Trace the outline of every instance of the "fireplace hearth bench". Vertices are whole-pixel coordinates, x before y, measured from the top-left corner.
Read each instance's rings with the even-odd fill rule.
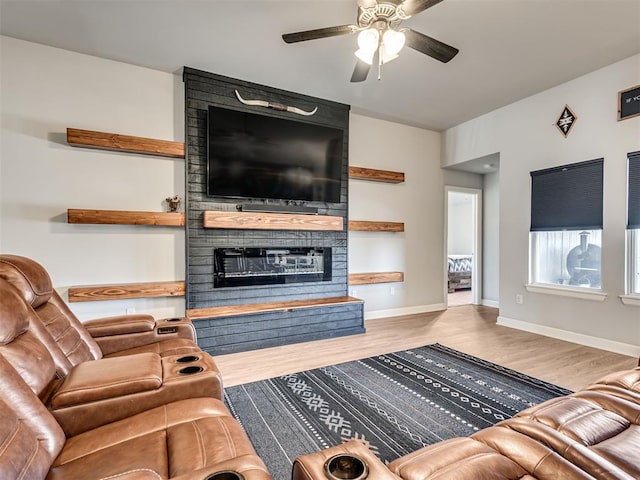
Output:
[[[298,457],[293,464],[292,480],[358,479],[385,480],[511,480],[522,479],[556,480],[561,479],[640,480],[640,367],[635,369],[610,374],[583,390],[567,396],[553,399],[523,411],[512,418],[480,431],[467,438],[456,438],[431,445],[395,460],[386,466],[360,441],[355,440],[318,452]],[[356,468],[360,461],[366,468]],[[330,470],[338,468],[333,477]]]

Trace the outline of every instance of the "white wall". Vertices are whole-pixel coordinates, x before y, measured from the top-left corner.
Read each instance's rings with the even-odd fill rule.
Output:
[[[165,227],[68,225],[65,220],[67,208],[85,208],[158,211],[164,209],[163,199],[175,193],[184,195],[184,162],[180,160],[69,147],[64,132],[70,127],[180,141],[184,138],[183,83],[178,76],[0,36],[1,127],[0,168],[0,251],[32,257],[48,268],[55,286],[65,297],[68,286],[184,279],[184,231]],[[407,181],[400,185],[350,181],[350,215],[351,219],[405,221],[407,232],[399,234],[355,232],[351,234],[350,272],[404,270],[406,282],[395,285],[395,296],[389,294],[389,284],[358,287],[357,295],[365,299],[367,315],[399,314],[444,308],[444,185],[481,188],[481,176],[440,169],[441,134],[352,114],[350,137],[350,164],[359,166],[406,171]],[[184,299],[168,298],[71,304],[74,311],[83,319],[124,313],[127,307],[157,315],[178,315],[184,312]]]
[[[184,279],[184,233],[180,228],[156,227],[70,225],[66,223],[66,208],[83,208],[160,211],[164,208],[163,199],[176,193],[184,195],[184,161],[76,148],[66,145],[66,128],[71,127],[173,140],[183,140],[183,99],[181,78],[173,75],[0,36],[2,98],[1,102],[0,241],[2,252],[29,256],[42,263],[50,272],[55,286],[65,296],[68,286]],[[143,299],[72,304],[73,310],[83,318],[122,313],[129,307],[159,315],[176,315],[184,312],[184,299]]]
[[[444,185],[450,185],[480,189],[483,181],[480,175],[440,169],[441,134],[431,131],[352,114],[350,121],[349,161],[351,165],[405,172],[405,183],[391,184],[353,180],[349,182],[349,219],[354,220],[396,221],[405,223],[405,233],[349,232],[349,272],[404,271],[406,282],[352,287],[350,292],[365,301],[366,318],[380,317],[444,309],[445,254],[444,235]]]
[[[448,220],[447,224],[448,228],[447,243],[448,243],[447,252],[451,255],[469,255],[475,253],[473,250],[474,238],[474,216],[472,200],[472,195],[454,192],[450,192],[448,197]]]
[[[617,92],[640,83],[640,54],[467,122],[445,132],[443,165],[453,165],[471,159],[498,152],[500,156],[499,204],[500,286],[499,293],[501,322],[523,328],[631,354],[640,354],[640,308],[622,304],[617,296],[624,293],[626,185],[626,153],[640,149],[640,117],[617,122]],[[530,171],[602,157],[605,159],[604,183],[603,288],[609,296],[601,303],[586,300],[527,292],[524,287],[528,279],[528,235],[530,216]],[[564,138],[554,125],[566,103],[579,117],[568,137]],[[524,305],[518,305],[515,301],[517,293],[524,296]]]
[[[485,174],[483,180],[483,266],[482,303],[491,306],[498,306],[500,297],[499,294],[499,273],[500,259],[499,236],[499,184],[500,172]]]

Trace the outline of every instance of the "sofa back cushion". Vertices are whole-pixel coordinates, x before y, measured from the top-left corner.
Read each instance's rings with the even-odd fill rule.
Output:
[[[0,353],[0,446],[0,470],[2,478],[44,479],[55,459],[59,454],[65,442],[64,433],[51,414],[5,358]]]
[[[56,368],[52,357],[48,350],[30,330],[30,322],[35,315],[32,309],[28,306],[15,288],[4,280],[0,279],[0,353],[15,369],[36,395],[43,395],[56,379]]]
[[[14,255],[0,255],[0,277],[10,282],[20,293],[25,301],[31,305],[48,334],[63,354],[58,356],[52,349],[52,354],[59,370],[66,375],[74,365],[90,360],[102,358],[102,353],[99,346],[53,288],[48,273],[40,264],[28,258]],[[50,343],[45,338],[41,338],[38,331],[33,331],[48,348]]]
[[[48,301],[53,291],[50,277],[44,268],[36,262],[24,257],[13,255],[0,255],[0,276],[12,284],[21,294],[25,300],[34,308],[39,306]]]

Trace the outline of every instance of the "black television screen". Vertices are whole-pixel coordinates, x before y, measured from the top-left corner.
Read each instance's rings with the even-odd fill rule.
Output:
[[[208,115],[208,150],[207,195],[214,196],[266,199],[299,200],[339,203],[340,198],[343,150],[343,130],[280,118],[209,106]]]

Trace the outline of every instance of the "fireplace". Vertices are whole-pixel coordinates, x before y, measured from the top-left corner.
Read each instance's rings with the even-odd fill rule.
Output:
[[[313,282],[331,281],[332,275],[331,248],[303,247],[256,247],[252,248],[214,248],[214,288]]]

